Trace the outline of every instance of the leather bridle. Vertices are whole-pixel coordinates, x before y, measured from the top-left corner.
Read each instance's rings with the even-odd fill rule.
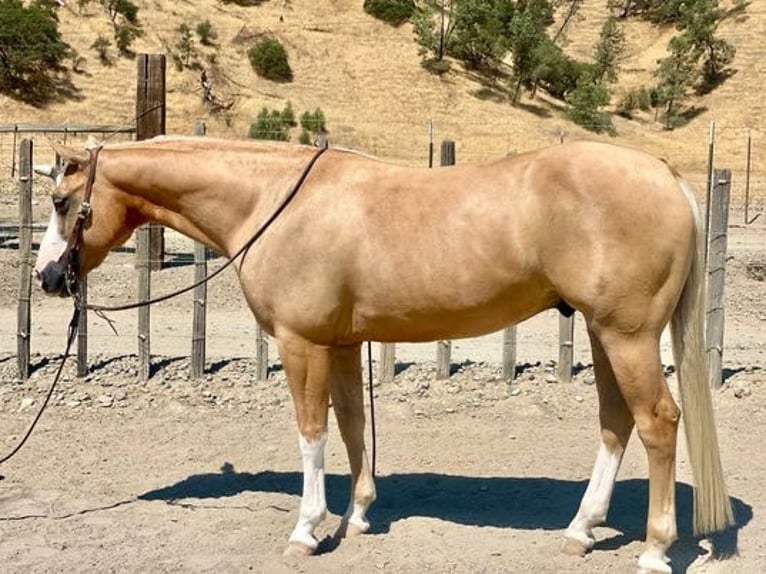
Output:
[[[90,157],[89,170],[82,201],[79,208],[74,226],[68,240],[64,251],[58,259],[58,263],[64,270],[64,284],[67,292],[77,300],[78,294],[78,282],[80,267],[80,250],[83,240],[83,233],[87,222],[91,215],[92,209],[90,200],[96,175],[97,160],[102,146],[88,150]]]

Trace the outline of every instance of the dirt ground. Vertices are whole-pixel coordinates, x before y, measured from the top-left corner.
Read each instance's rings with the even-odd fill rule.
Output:
[[[510,386],[501,379],[499,336],[455,342],[451,379],[435,381],[434,346],[399,346],[396,381],[376,387],[378,501],[370,509],[371,533],[338,542],[332,536],[348,501],[347,461],[334,420],[326,458],[328,517],[317,532],[323,539],[318,556],[286,563],[281,554],[297,516],[301,483],[301,466],[292,407],[283,374],[274,356],[268,382],[257,382],[253,368],[253,326],[230,274],[210,286],[208,372],[203,380],[189,380],[190,296],[164,305],[153,314],[153,376],[146,384],[136,381],[135,315],[115,316],[120,336],[112,335],[101,319],[91,318],[91,371],[83,380],[75,377],[72,363],[29,445],[0,469],[0,570],[4,572],[493,572],[576,573],[633,571],[643,543],[647,493],[645,452],[636,438],[630,442],[606,526],[597,529],[597,547],[583,559],[559,553],[564,530],[576,510],[594,461],[598,443],[597,402],[586,342],[580,320],[576,337],[577,376],[572,384],[555,383],[556,314],[544,314],[519,327],[520,375]],[[766,224],[761,220],[749,227],[731,227],[727,285],[725,386],[714,394],[721,448],[738,525],[713,541],[722,552],[737,553],[726,561],[710,560],[709,545],[691,534],[691,475],[682,439],[679,445],[677,494],[680,538],[670,552],[675,571],[760,573],[766,571],[766,462],[761,440],[766,434]],[[6,280],[0,290],[0,455],[8,451],[26,429],[43,397],[62,352],[70,303],[33,295],[33,375],[26,383],[16,379],[15,333],[18,256],[12,233],[0,237],[0,273]],[[131,253],[116,253],[92,277],[90,299],[111,302],[131,297],[135,288]],[[155,283],[156,293],[186,283],[191,276],[187,243],[170,243],[170,266]]]

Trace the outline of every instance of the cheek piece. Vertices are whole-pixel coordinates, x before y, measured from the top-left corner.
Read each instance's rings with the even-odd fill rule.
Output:
[[[50,291],[59,291],[63,296],[70,295],[76,298],[78,291],[78,280],[80,272],[80,250],[85,224],[91,215],[91,208],[90,199],[95,178],[97,159],[102,147],[98,147],[90,151],[90,166],[83,199],[78,212],[75,224],[64,251],[57,262],[47,264],[41,276],[45,282],[46,271],[49,275],[49,282],[55,284],[59,289],[50,289]]]

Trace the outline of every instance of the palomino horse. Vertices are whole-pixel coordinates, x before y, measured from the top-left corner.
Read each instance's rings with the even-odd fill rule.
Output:
[[[346,150],[330,149],[310,167],[317,150],[299,145],[165,137],[104,147],[99,155],[66,148],[57,150],[66,163],[53,194],[55,208],[35,267],[43,288],[52,293],[64,289],[60,259],[80,213],[84,224],[78,233],[80,276],[102,263],[110,249],[127,240],[136,227],[150,220],[169,226],[231,258],[272,214],[300,180],[297,195],[261,237],[235,264],[241,286],[256,320],[275,337],[294,401],[305,478],[299,516],[287,551],[311,553],[318,547],[313,532],[325,515],[324,461],[330,397],[351,465],[351,497],[338,536],[367,531],[365,514],[376,494],[363,439],[364,422],[360,348],[363,341],[425,341],[473,336],[496,330],[553,307],[580,311],[588,324],[599,396],[601,441],[592,476],[577,513],[565,533],[564,551],[583,554],[594,545],[593,527],[605,520],[621,459],[634,425],[647,451],[649,467],[649,503],[645,549],[637,562],[640,572],[671,572],[665,552],[677,537],[674,494],[676,438],[680,415],[663,376],[659,343],[662,330],[671,321],[689,452],[696,483],[695,526],[700,533],[723,529],[734,522],[719,457],[710,393],[703,365],[703,285],[699,212],[690,189],[668,165],[643,153],[599,143],[571,143],[486,163],[431,170],[398,167]],[[79,209],[87,187],[93,211]]]

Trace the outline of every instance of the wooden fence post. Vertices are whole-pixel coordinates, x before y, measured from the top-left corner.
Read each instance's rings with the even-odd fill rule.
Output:
[[[161,54],[140,54],[137,59],[136,136],[137,140],[147,139],[165,133],[165,56]],[[152,253],[151,242],[152,235],[148,226],[142,226],[137,233],[137,245],[138,295],[141,302],[149,300],[151,293],[151,274],[152,262],[162,262],[162,248],[160,244],[160,254]],[[147,380],[150,375],[150,311],[148,305],[138,309],[138,338],[139,376],[140,380]]]
[[[193,316],[191,362],[191,377],[196,379],[203,377],[206,360],[206,318],[207,296],[207,284],[203,283],[195,287],[193,294]],[[194,242],[194,282],[197,283],[203,280],[207,275],[207,248],[203,243]],[[206,132],[205,122],[200,121],[195,124],[194,134],[198,136],[204,136]]]
[[[86,376],[88,372],[88,315],[86,306],[88,301],[88,295],[87,276],[80,279],[78,288],[80,300],[83,307],[80,312],[78,323],[77,358],[77,376],[82,377]]]
[[[385,383],[393,381],[395,376],[395,344],[391,343],[382,343],[380,347],[380,355],[379,359],[380,365],[377,378],[380,383]]]
[[[451,341],[437,341],[437,356],[436,379],[446,379],[450,377],[451,355]],[[455,165],[455,142],[451,140],[443,140],[441,144],[441,153],[440,164],[442,167]]]
[[[137,59],[138,63],[138,82],[136,106],[136,140],[148,139],[165,133],[166,121],[166,58],[164,54],[140,54]],[[164,258],[164,230],[160,224],[149,223],[149,269],[154,270],[161,270]]]
[[[571,382],[572,378],[573,356],[574,322],[574,313],[568,317],[560,313],[559,316],[559,357],[557,378],[561,382]]]
[[[517,327],[514,325],[504,329],[503,334],[503,356],[502,360],[503,366],[503,379],[508,382],[515,380],[517,355]]]
[[[706,196],[705,206],[704,237],[704,261],[706,266],[708,259],[708,249],[710,241],[711,196],[713,187],[715,147],[715,122],[711,121],[709,125],[708,144],[707,169]]]
[[[731,170],[727,169],[720,170],[716,169],[713,176],[713,191],[711,201],[707,276],[708,284],[707,318],[706,327],[706,342],[709,382],[715,388],[722,386],[722,364],[725,312],[724,291],[728,218],[731,182]]]
[[[18,305],[17,336],[17,361],[18,375],[20,379],[25,380],[29,377],[30,351],[32,265],[32,190],[33,144],[31,139],[22,139],[19,150],[19,251],[20,285]]]

